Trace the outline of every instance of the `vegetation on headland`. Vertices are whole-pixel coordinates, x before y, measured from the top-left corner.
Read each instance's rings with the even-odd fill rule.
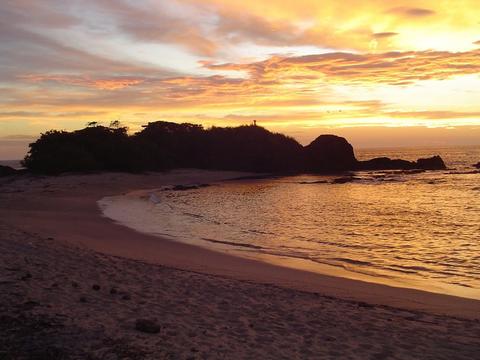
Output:
[[[166,170],[176,168],[199,168],[206,169],[277,173],[308,172],[335,172],[352,170],[392,168],[405,169],[421,168],[428,169],[446,168],[443,162],[439,157],[414,162],[393,160],[381,158],[368,162],[357,161],[351,145],[343,138],[332,135],[321,135],[305,148],[294,139],[285,135],[271,132],[262,127],[254,125],[231,127],[213,127],[206,129],[199,125],[186,123],[182,124],[162,121],[145,124],[142,130],[132,135],[128,134],[127,128],[114,121],[109,127],[91,123],[83,129],[70,132],[53,130],[44,133],[32,145],[22,164],[30,171],[35,173],[56,174],[66,172],[117,171],[133,172]]]
[[[104,126],[93,124],[83,129],[70,132],[51,130],[41,135],[39,139],[30,145],[30,149],[23,162],[24,167],[33,172],[53,174],[74,171],[125,171],[132,172],[165,170],[175,168],[194,168],[236,170],[256,172],[279,172],[300,170],[302,146],[293,139],[284,135],[273,133],[259,126],[244,126],[224,128],[216,127],[205,129],[199,125],[185,123],[181,124],[161,121],[147,123],[140,132],[129,135],[126,127],[116,126]]]

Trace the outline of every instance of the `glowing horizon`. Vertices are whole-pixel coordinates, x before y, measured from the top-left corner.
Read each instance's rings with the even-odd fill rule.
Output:
[[[436,2],[432,0],[360,1],[278,1],[247,0],[240,3],[215,0],[154,1],[105,0],[61,1],[5,0],[0,5],[0,158],[23,152],[28,140],[49,129],[79,129],[91,120],[107,124],[113,120],[119,120],[133,131],[149,121],[161,120],[223,126],[232,126],[249,123],[254,119],[270,130],[282,132],[306,143],[324,131],[345,136],[355,145],[370,146],[425,144],[480,144],[480,32],[478,20],[480,11],[476,0]],[[6,146],[23,138],[23,145]]]

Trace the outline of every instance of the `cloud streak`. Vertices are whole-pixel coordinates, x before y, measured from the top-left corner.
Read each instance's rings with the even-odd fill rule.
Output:
[[[56,75],[44,75],[26,74],[18,77],[22,80],[34,82],[56,82],[62,84],[94,88],[101,90],[118,90],[143,83],[146,79],[141,78],[121,77],[93,79],[88,77],[80,76]]]
[[[413,7],[397,7],[390,9],[386,12],[396,14],[407,17],[414,18],[421,18],[434,15],[435,11],[430,9]]]
[[[299,75],[305,79],[354,84],[361,84],[384,83],[392,85],[403,85],[422,80],[441,80],[460,75],[480,73],[480,50],[456,53],[450,52],[427,51],[417,52],[391,52],[379,54],[363,54],[341,53],[342,52],[296,57],[273,57],[265,61],[248,64],[236,64],[232,63],[220,64],[204,64],[211,69],[245,71],[258,82],[279,82],[298,79]]]

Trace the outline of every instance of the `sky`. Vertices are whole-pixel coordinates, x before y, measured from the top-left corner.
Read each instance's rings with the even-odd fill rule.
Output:
[[[239,1],[197,0],[1,0],[0,8],[0,159],[16,159],[25,156],[27,144],[49,129],[72,130],[84,127],[87,122],[94,121],[107,125],[117,119],[134,133],[148,122],[160,120],[222,126],[248,124],[255,120],[267,129],[288,134],[305,145],[324,132],[345,136],[356,147],[467,145],[480,143],[480,7],[477,0],[331,0],[245,0]]]

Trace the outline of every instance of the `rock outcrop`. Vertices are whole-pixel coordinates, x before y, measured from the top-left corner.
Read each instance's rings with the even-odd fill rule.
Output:
[[[415,166],[416,169],[433,170],[445,170],[446,166],[443,160],[439,155],[428,158],[421,158],[416,161]]]
[[[446,168],[445,164],[442,158],[439,155],[428,158],[421,158],[416,161],[410,161],[399,159],[391,159],[387,157],[382,157],[364,161],[359,161],[357,165],[357,170],[411,170],[415,169],[428,170],[445,170]]]
[[[473,164],[473,168],[474,167],[478,169],[480,169],[480,162],[479,162],[475,164]]]
[[[357,170],[407,170],[413,168],[413,162],[408,161],[399,159],[391,159],[387,157],[380,157],[369,160],[363,161],[358,161],[357,166]]]
[[[352,145],[348,143],[346,139],[333,135],[321,135],[314,140],[314,141],[304,148],[304,154],[305,168],[307,171],[319,173],[345,171],[355,169],[357,162],[354,153]]]
[[[387,157],[381,157],[359,162],[355,157],[352,145],[344,138],[333,135],[321,135],[310,144],[304,148],[304,167],[306,171],[317,173],[331,173],[355,170],[411,170],[415,169],[430,170],[442,170],[446,169],[445,164],[440,156],[435,156],[428,158],[422,158],[415,161],[410,161],[399,159],[391,159]]]

